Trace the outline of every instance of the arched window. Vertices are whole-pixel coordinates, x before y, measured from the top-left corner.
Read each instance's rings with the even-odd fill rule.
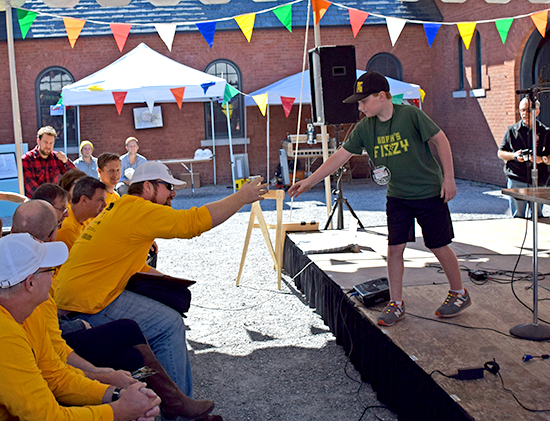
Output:
[[[232,137],[239,138],[245,137],[243,103],[242,95],[236,95],[232,100],[225,105],[218,103],[214,103],[214,129],[216,138],[228,138],[226,110],[229,110]],[[216,60],[208,65],[205,72],[225,79],[229,84],[240,91],[242,91],[242,85],[241,74],[237,66],[233,63],[227,60]],[[205,131],[207,139],[212,139],[212,131],[210,103],[205,103]]]
[[[74,78],[66,69],[59,67],[51,67],[42,71],[39,75],[36,81],[37,127],[37,129],[44,126],[53,126],[58,133],[58,137],[55,146],[56,149],[61,149],[64,145],[65,137],[63,119],[63,113],[51,108],[59,102],[62,87],[74,82]],[[69,152],[78,152],[78,147],[76,131],[76,110],[74,106],[67,110],[67,146],[72,148]]]
[[[367,71],[372,70],[376,71],[384,75],[397,80],[402,80],[402,68],[400,63],[396,57],[391,54],[387,53],[379,53],[372,57],[369,61],[366,69]]]
[[[466,52],[469,64],[471,62],[471,89],[482,89],[482,67],[481,44],[481,37],[479,32],[475,31],[474,36],[470,44],[470,48],[468,52]],[[466,75],[465,68],[465,48],[464,43],[461,37],[457,37],[458,67],[458,90],[461,91],[465,90],[465,81]]]

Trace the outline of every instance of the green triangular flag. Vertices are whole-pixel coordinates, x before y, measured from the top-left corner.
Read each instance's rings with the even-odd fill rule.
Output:
[[[222,104],[226,104],[228,102],[235,96],[240,92],[235,88],[230,85],[231,84],[226,84],[225,90],[224,92],[224,96]]]
[[[291,32],[292,32],[292,4],[288,4],[277,8],[273,10],[274,13],[284,26]]]
[[[21,9],[16,9],[17,11],[18,20],[23,40],[25,38],[29,30],[37,15],[36,12],[29,11]]]
[[[500,36],[503,43],[504,44],[507,38],[508,33],[510,29],[512,23],[514,19],[510,18],[506,19],[496,20],[495,24]]]
[[[56,104],[57,105],[63,105],[63,101],[62,92],[60,94],[60,98]]]
[[[393,104],[401,104],[403,103],[404,95],[402,92],[401,94],[393,95],[391,100]]]

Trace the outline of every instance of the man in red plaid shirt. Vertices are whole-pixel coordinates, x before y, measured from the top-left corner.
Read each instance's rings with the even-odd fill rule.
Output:
[[[59,177],[69,170],[76,167],[74,165],[63,152],[57,151],[53,151],[54,144],[57,137],[57,134],[54,128],[50,126],[46,126],[39,129],[37,133],[37,146],[22,157],[23,172],[25,191],[26,196],[30,198],[35,190],[44,183],[57,183]]]

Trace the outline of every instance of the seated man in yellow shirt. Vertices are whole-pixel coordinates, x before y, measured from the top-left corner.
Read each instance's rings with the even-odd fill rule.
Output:
[[[172,209],[171,204],[176,189],[181,189],[185,183],[173,177],[166,166],[159,162],[149,161],[138,166],[133,176],[128,193],[106,208],[87,228],[73,246],[68,260],[59,271],[56,282],[55,299],[59,308],[67,311],[97,327],[109,320],[127,318],[137,322],[159,361],[174,381],[186,395],[192,396],[192,378],[189,357],[185,337],[185,326],[182,316],[175,310],[159,302],[127,290],[126,286],[131,276],[138,272],[161,273],[144,264],[150,245],[155,238],[192,238],[222,223],[246,205],[262,199],[266,185],[257,182],[246,182],[238,192],[223,199],[198,208],[179,210]]]
[[[106,206],[106,187],[104,183],[93,177],[85,176],[77,180],[74,186],[72,196],[71,207],[69,208],[68,215],[64,220],[61,227],[57,230],[57,240],[65,243],[69,250],[80,235],[85,227],[84,221],[95,218]]]
[[[0,261],[5,262],[0,277],[0,355],[5,356],[0,361],[0,420],[132,420],[137,419],[153,421],[158,412],[159,397],[152,391],[145,388],[145,384],[138,382],[123,390],[88,379],[71,369],[62,362],[54,350],[45,326],[45,322],[40,310],[35,311],[38,306],[47,299],[51,283],[52,267],[65,263],[68,253],[66,246],[60,242],[41,243],[27,233],[9,235],[0,239]]]
[[[121,164],[119,155],[115,153],[104,153],[98,156],[98,172],[100,180],[105,184],[107,193],[106,204],[109,205],[119,198],[120,196],[115,190],[115,188],[119,182],[121,177]]]

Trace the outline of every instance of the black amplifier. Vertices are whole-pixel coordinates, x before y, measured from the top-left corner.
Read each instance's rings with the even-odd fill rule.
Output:
[[[357,285],[353,288],[357,294],[360,299],[366,307],[372,306],[379,303],[390,300],[389,283],[387,277],[383,277],[379,278],[376,278]]]

